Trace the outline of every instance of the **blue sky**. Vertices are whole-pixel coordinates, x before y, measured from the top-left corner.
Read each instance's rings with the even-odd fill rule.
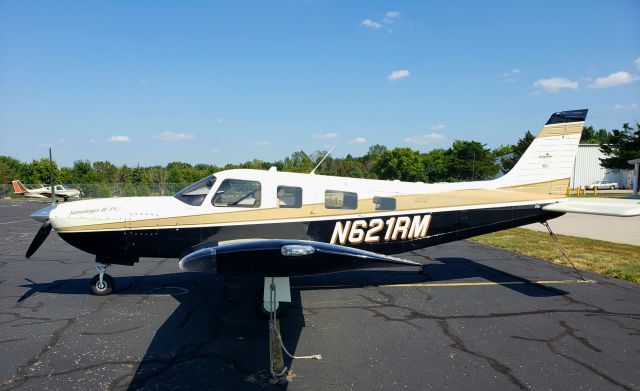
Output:
[[[609,129],[640,120],[640,1],[538,1],[534,2],[410,1],[213,1],[17,1],[0,1],[0,155],[10,155],[25,161],[45,156],[50,146],[58,163],[69,166],[74,160],[108,160],[118,164],[165,164],[172,161],[224,164],[254,159],[277,160],[299,149],[311,152],[336,144],[334,155],[365,154],[370,145],[407,146],[424,151],[449,146],[454,139],[478,140],[492,147],[515,142],[526,130],[537,131],[553,111],[589,108],[588,124]]]

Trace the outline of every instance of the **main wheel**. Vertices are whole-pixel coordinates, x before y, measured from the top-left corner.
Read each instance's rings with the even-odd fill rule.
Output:
[[[613,185],[611,187],[610,185],[610,190],[615,190],[616,187]]]
[[[115,280],[108,274],[104,274],[103,278],[103,282],[101,285],[99,275],[94,276],[91,281],[91,287],[92,293],[99,296],[103,296],[111,294],[115,287]]]

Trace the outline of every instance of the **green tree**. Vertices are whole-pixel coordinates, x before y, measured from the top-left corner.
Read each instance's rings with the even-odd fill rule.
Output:
[[[131,181],[127,181],[124,186],[123,192],[123,196],[128,197],[135,196],[137,195],[135,187]]]
[[[600,160],[603,167],[611,169],[629,169],[628,160],[636,159],[640,157],[640,123],[635,123],[635,129],[627,123],[624,123],[622,131],[615,129],[612,131],[607,143],[600,143],[600,149],[607,157]]]
[[[97,176],[90,161],[86,160],[78,160],[73,163],[73,167],[71,169],[71,175],[70,182],[74,184],[92,184],[97,182]]]
[[[11,182],[14,180],[18,179],[19,174],[22,163],[16,159],[8,156],[0,156],[0,177],[1,195],[3,199],[10,189],[12,189]]]
[[[185,185],[189,183],[193,182],[192,177],[193,168],[190,164],[186,163],[178,162],[172,162],[167,165],[167,182],[176,184]]]
[[[611,134],[605,129],[600,129],[596,132],[593,127],[589,126],[590,127],[583,127],[580,142],[582,144],[604,144],[608,143],[609,138]]]
[[[30,165],[31,169],[28,182],[36,184],[45,184],[47,187],[52,181],[51,174],[51,170],[50,163],[48,158],[42,158],[39,160],[33,160]],[[56,183],[58,182],[59,169],[55,161],[56,160],[52,161],[53,171],[53,182]]]
[[[95,172],[97,182],[102,183],[109,184],[113,184],[118,182],[118,169],[115,165],[110,162],[106,161],[98,161],[93,163],[93,169]]]
[[[449,177],[460,180],[479,180],[488,179],[496,175],[500,168],[494,161],[493,153],[479,142],[456,140],[447,152],[448,157]]]
[[[112,189],[110,185],[106,183],[98,183],[93,192],[93,196],[99,198],[105,198],[112,197],[113,193]],[[86,189],[85,191],[85,195],[87,193]]]
[[[387,147],[383,146],[379,144],[374,145],[370,146],[367,154],[357,159],[362,169],[364,178],[369,178],[376,179],[377,177],[374,171],[374,167],[376,163],[379,158],[384,152],[388,150]]]
[[[294,172],[309,173],[313,169],[315,165],[310,156],[303,151],[296,151],[289,156],[284,159],[281,170],[283,171]]]
[[[128,182],[132,182],[132,169],[125,164],[119,168],[118,173],[118,183],[122,183],[125,184]]]
[[[427,175],[422,155],[417,151],[404,147],[385,151],[380,155],[375,164],[373,170],[377,177],[381,179],[395,179],[405,181],[427,181]]]
[[[448,169],[448,157],[447,150],[443,149],[434,149],[423,155],[423,159],[428,183],[445,182],[450,180]]]
[[[154,166],[149,168],[148,167],[148,172],[151,184],[156,188],[157,188],[161,196],[164,196],[167,190],[166,185],[167,171],[164,167],[160,166]]]

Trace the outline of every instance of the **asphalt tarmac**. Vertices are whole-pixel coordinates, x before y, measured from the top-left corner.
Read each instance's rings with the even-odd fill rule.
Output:
[[[322,360],[297,359],[284,361],[290,368],[288,380],[272,386],[269,381],[268,322],[256,315],[255,307],[262,291],[262,279],[231,278],[178,271],[177,259],[143,259],[134,267],[111,267],[108,272],[117,279],[117,292],[105,298],[89,295],[89,281],[95,272],[92,256],[68,246],[54,232],[29,261],[23,256],[39,225],[27,216],[43,204],[0,201],[0,389],[105,390],[170,389],[261,390],[278,389],[301,390],[354,390],[567,389],[640,389],[640,286],[585,272],[590,282],[579,282],[574,270],[478,244],[462,241],[401,255],[425,263],[422,270],[408,269],[365,271],[292,279],[292,302],[280,323],[285,346],[296,355],[322,354]]]

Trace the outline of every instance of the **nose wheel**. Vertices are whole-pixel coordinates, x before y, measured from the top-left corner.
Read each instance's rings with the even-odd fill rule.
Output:
[[[99,274],[95,275],[90,282],[91,288],[92,293],[99,296],[105,296],[111,294],[115,287],[115,279],[105,272],[108,266],[109,265],[104,264],[100,264],[96,266],[96,268]]]

